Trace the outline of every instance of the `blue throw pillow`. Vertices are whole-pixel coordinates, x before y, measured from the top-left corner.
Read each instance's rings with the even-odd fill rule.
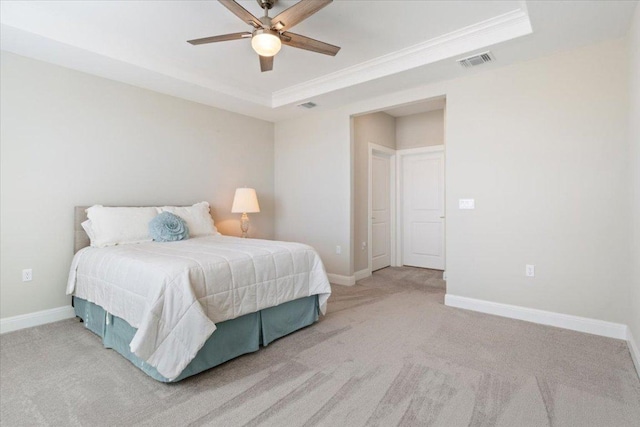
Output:
[[[169,212],[162,212],[150,221],[149,226],[149,231],[150,235],[154,241],[162,242],[177,241],[186,239],[189,237],[188,228],[185,222],[181,217]]]

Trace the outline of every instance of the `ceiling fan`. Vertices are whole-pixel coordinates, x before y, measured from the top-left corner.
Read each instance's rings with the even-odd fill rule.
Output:
[[[268,17],[268,12],[273,6],[277,0],[257,0],[258,4],[264,9],[265,13],[262,18],[257,18],[233,0],[217,0],[223,5],[242,20],[255,28],[252,32],[247,31],[191,40],[187,42],[193,45],[250,38],[252,46],[260,58],[261,72],[272,70],[274,57],[280,50],[282,44],[328,55],[335,56],[341,48],[339,47],[297,34],[289,32],[288,30],[326,6],[334,0],[302,0],[272,18]]]

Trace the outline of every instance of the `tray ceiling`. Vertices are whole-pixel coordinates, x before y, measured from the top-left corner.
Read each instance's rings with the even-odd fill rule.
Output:
[[[326,99],[333,104],[361,98],[370,91],[353,90],[361,86],[404,86],[390,83],[405,73],[412,83],[412,73],[421,73],[427,67],[438,69],[447,58],[454,66],[454,59],[467,53],[490,47],[509,46],[509,42],[523,40],[524,46],[537,56],[556,47],[543,38],[527,47],[527,40],[540,30],[552,38],[563,29],[572,31],[573,22],[557,22],[558,13],[575,16],[569,4],[578,12],[575,27],[579,29],[592,14],[599,19],[595,34],[571,34],[562,44],[581,44],[597,37],[610,38],[622,33],[620,26],[626,26],[635,2],[561,2],[557,5],[518,1],[366,1],[337,0],[294,28],[295,32],[343,47],[335,58],[285,46],[276,57],[273,72],[261,73],[257,57],[247,39],[192,47],[185,40],[251,29],[216,1],[5,1],[1,2],[2,49],[180,97],[270,120],[278,120],[300,112],[293,106],[304,101]],[[255,15],[260,16],[261,10],[254,0],[238,2]],[[279,0],[270,15],[274,15],[297,2]],[[511,58],[497,55],[498,63],[506,64]],[[454,76],[463,71],[455,67]]]

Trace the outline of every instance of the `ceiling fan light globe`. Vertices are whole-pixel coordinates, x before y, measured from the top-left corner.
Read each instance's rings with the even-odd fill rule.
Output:
[[[261,56],[270,57],[276,55],[280,51],[282,44],[280,38],[276,32],[268,30],[256,30],[253,34],[251,42],[252,48]]]

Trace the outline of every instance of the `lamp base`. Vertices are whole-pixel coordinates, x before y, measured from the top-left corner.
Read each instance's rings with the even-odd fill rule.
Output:
[[[242,238],[247,238],[248,236],[249,223],[249,219],[246,213],[243,213],[241,217],[241,224]]]

